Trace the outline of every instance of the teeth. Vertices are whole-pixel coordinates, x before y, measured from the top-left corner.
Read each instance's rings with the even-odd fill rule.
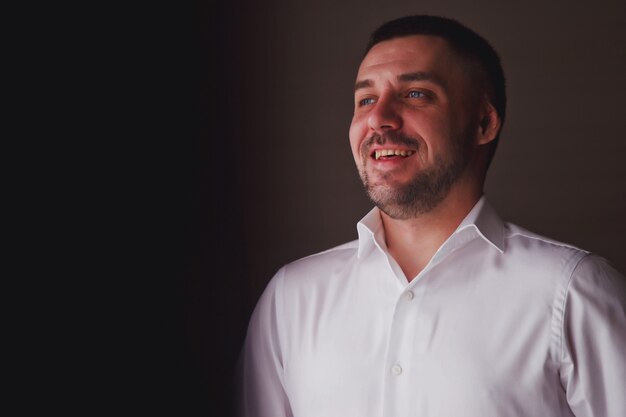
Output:
[[[412,150],[397,150],[385,149],[383,150],[376,150],[375,153],[375,159],[378,159],[383,156],[390,156],[395,155],[404,157],[409,156],[410,156],[416,152]]]

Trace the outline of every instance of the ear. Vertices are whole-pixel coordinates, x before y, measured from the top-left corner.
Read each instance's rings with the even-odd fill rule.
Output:
[[[501,126],[501,120],[496,110],[490,102],[486,101],[482,112],[480,122],[478,128],[478,137],[477,144],[482,145],[489,143],[495,139]]]

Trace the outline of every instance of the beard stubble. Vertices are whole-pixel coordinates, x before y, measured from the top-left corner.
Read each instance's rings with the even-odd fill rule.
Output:
[[[373,184],[369,177],[365,168],[366,163],[358,169],[366,192],[370,200],[381,210],[394,219],[403,220],[416,217],[431,211],[441,203],[448,194],[451,187],[461,174],[467,164],[464,145],[469,137],[465,134],[453,142],[447,158],[437,154],[432,166],[423,169],[416,173],[411,180],[404,184],[394,184],[392,177],[394,173],[384,173],[382,177],[384,184]],[[369,149],[375,143],[381,145],[386,143],[406,146],[412,150],[419,151],[419,141],[414,138],[392,132],[383,135],[375,134],[366,140],[361,147],[361,155],[364,161],[369,161],[370,155]]]

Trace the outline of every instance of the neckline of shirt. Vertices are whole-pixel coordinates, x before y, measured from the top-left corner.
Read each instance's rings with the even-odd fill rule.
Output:
[[[504,253],[504,223],[494,209],[483,195],[461,222],[455,230],[441,246],[434,255],[430,263],[439,259],[446,254],[463,245],[477,237],[481,238],[501,253]],[[357,223],[358,241],[358,250],[357,255],[360,259],[368,249],[376,247],[382,252],[387,253],[383,227],[379,209],[375,207]]]

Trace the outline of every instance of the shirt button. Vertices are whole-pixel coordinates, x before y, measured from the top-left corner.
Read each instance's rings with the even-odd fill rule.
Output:
[[[414,297],[414,295],[412,291],[408,291],[406,294],[407,301],[408,299],[409,301],[413,299]]]
[[[396,364],[392,366],[391,370],[394,375],[400,375],[402,373],[402,369],[400,365]]]

